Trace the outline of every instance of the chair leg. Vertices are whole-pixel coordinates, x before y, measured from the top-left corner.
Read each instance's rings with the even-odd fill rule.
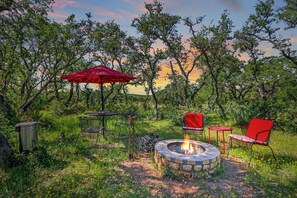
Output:
[[[132,139],[133,143],[132,141],[133,145],[133,157],[135,160],[136,156],[136,139],[135,128],[133,124],[131,124],[132,135],[133,141]]]
[[[128,157],[130,161],[132,161],[131,148],[131,136],[129,128],[128,131]]]
[[[277,160],[277,159],[272,148],[268,145],[267,145],[270,149],[272,153],[275,160],[276,162]]]
[[[231,148],[230,145],[232,141],[232,138],[229,138],[229,143],[227,151],[227,159],[229,155],[229,153]]]
[[[250,158],[248,166],[248,169],[250,167],[250,163],[252,158],[253,152],[252,148],[254,144],[251,144],[250,153]]]

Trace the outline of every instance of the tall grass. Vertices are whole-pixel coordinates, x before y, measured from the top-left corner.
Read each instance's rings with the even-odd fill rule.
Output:
[[[39,149],[26,156],[18,155],[14,167],[5,169],[0,169],[0,197],[84,197],[146,197],[150,196],[148,186],[140,185],[128,174],[121,170],[120,162],[128,160],[127,149],[127,138],[108,135],[106,140],[100,136],[99,143],[95,143],[95,137],[88,135],[81,135],[77,116],[61,116],[52,118],[51,123],[41,123],[42,127],[39,128]],[[297,136],[277,131],[273,131],[270,144],[273,148],[277,158],[276,163],[272,157],[269,148],[256,146],[252,163],[244,179],[248,183],[260,187],[264,190],[266,195],[273,197],[283,197],[296,196],[297,176],[297,154],[296,150]],[[142,136],[148,134],[158,134],[165,139],[174,138],[182,138],[182,129],[178,126],[172,126],[169,120],[156,121],[146,120],[137,120],[136,125],[137,136]],[[237,146],[229,152],[231,156],[236,157],[242,160],[247,164],[249,159],[249,150],[241,146]],[[15,151],[17,152],[16,142],[16,134],[7,128],[4,132],[12,144]],[[211,135],[212,141],[216,140],[213,132]],[[234,133],[240,133],[239,129],[235,128]],[[208,126],[213,122],[207,122]]]

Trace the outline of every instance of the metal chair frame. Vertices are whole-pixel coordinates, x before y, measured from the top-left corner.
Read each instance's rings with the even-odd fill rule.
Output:
[[[79,118],[80,122],[80,125],[81,131],[79,132],[83,133],[96,134],[96,144],[97,144],[99,137],[100,132],[104,131],[103,130],[103,127],[99,125],[101,125],[101,124],[99,119],[95,117],[85,116]],[[89,123],[92,121],[98,121],[98,124],[95,126],[93,126]],[[92,127],[98,127],[96,128],[94,129],[96,130],[89,130],[87,129]],[[87,128],[84,127],[86,126]]]
[[[193,132],[197,131],[195,132],[200,131],[202,133],[202,137],[204,138],[206,137],[205,134],[204,129],[205,121],[205,117],[203,115],[202,113],[202,116],[202,128],[190,128],[185,126],[186,122],[186,115],[184,115],[183,120],[183,125],[182,130],[183,128],[183,133],[185,136],[185,131],[195,131]],[[201,113],[194,113],[197,114],[201,114]]]
[[[133,161],[136,157],[136,132],[134,122],[137,116],[137,113],[135,113],[128,116],[127,122],[118,122],[116,123],[116,127],[119,127],[119,132],[118,137],[120,137],[121,130],[121,126],[123,125],[127,126],[128,130],[128,157],[130,161]]]
[[[270,149],[275,160],[276,162],[277,160],[277,159],[272,148],[269,144],[270,137],[272,129],[269,130],[266,130],[260,131],[256,133],[256,136],[253,142],[249,142],[241,140],[236,139],[229,136],[229,145],[232,145],[232,139],[249,144],[250,146],[250,157],[248,165],[249,168],[253,155],[253,146],[256,145],[268,146]],[[259,134],[264,133],[269,133],[269,134],[266,141],[264,142],[259,142],[258,139]],[[231,147],[232,146],[229,146],[227,152],[227,158],[228,158]],[[246,137],[248,136],[242,135],[242,137]]]

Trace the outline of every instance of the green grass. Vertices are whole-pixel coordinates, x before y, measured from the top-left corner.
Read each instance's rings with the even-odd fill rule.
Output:
[[[249,173],[246,177],[246,181],[256,186],[264,188],[267,195],[275,197],[290,196],[296,196],[297,194],[296,188],[297,184],[297,154],[296,149],[297,137],[291,134],[287,134],[279,131],[273,131],[270,141],[270,145],[273,149],[275,153],[277,160],[276,162],[273,157],[270,150],[268,147],[258,146],[253,147],[254,152]],[[244,160],[244,161],[248,162],[249,158],[249,150],[244,147],[240,147],[231,150],[230,154]]]
[[[79,123],[76,116],[62,116],[54,120],[55,124],[55,128],[45,127],[39,127],[39,141],[40,149],[26,156],[18,155],[15,166],[11,168],[4,169],[0,169],[0,197],[105,197],[146,197],[150,196],[147,186],[139,185],[131,176],[118,171],[120,167],[120,162],[128,159],[126,138],[119,139],[110,135],[108,139],[101,138],[97,145],[95,141],[96,138],[80,134]],[[273,131],[270,144],[274,150],[278,160],[275,162],[272,157],[269,148],[259,146],[255,147],[254,157],[251,165],[244,179],[246,183],[262,188],[267,196],[272,197],[293,197],[297,195],[297,154],[296,150],[297,140],[297,136],[277,131]],[[157,121],[145,120],[137,120],[136,126],[137,136],[141,136],[147,134],[160,134],[164,139],[175,138],[183,138],[180,127],[172,126],[168,120]],[[249,159],[249,150],[244,147],[236,147],[229,152],[231,156],[239,158],[247,163]],[[4,133],[16,151],[16,133],[7,129]],[[223,177],[224,173],[223,168],[219,168],[215,177]],[[212,143],[215,139],[215,133],[212,133]],[[240,133],[239,128],[234,131]]]

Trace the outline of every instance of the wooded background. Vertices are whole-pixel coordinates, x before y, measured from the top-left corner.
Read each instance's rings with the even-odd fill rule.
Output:
[[[47,15],[54,1],[48,0],[33,1],[29,0],[3,0],[0,4],[0,119],[3,124],[14,124],[21,121],[38,120],[40,110],[50,109],[55,110],[57,114],[77,113],[100,108],[100,93],[87,84],[70,84],[60,78],[60,76],[92,66],[99,63],[137,77],[132,86],[144,86],[147,96],[139,96],[128,94],[127,84],[112,84],[104,89],[105,101],[110,110],[133,109],[144,111],[143,115],[157,119],[168,118],[178,122],[181,114],[187,111],[214,112],[222,119],[234,120],[238,124],[247,123],[253,117],[260,117],[274,119],[279,129],[296,134],[297,122],[297,85],[297,55],[291,39],[283,36],[285,31],[296,30],[297,16],[297,6],[295,0],[285,0],[286,5],[278,10],[273,9],[274,2],[270,0],[258,2],[254,10],[240,30],[234,31],[232,23],[227,11],[222,12],[220,20],[206,25],[203,16],[198,16],[195,20],[189,17],[184,18],[163,12],[163,4],[157,1],[146,5],[146,13],[131,21],[131,27],[138,31],[137,36],[130,36],[113,21],[99,22],[93,20],[91,13],[87,13],[85,20],[77,20],[73,14],[63,23],[58,23],[49,19]],[[163,90],[159,90],[156,85],[159,73],[165,66],[171,70],[167,76],[169,84]],[[264,43],[269,43],[278,53],[277,57],[267,54],[259,46]],[[180,32],[177,26],[185,26],[192,36],[186,39]],[[194,83],[189,77],[197,69],[201,74]],[[165,48],[155,48],[160,42]],[[243,54],[247,59],[242,59]]]

